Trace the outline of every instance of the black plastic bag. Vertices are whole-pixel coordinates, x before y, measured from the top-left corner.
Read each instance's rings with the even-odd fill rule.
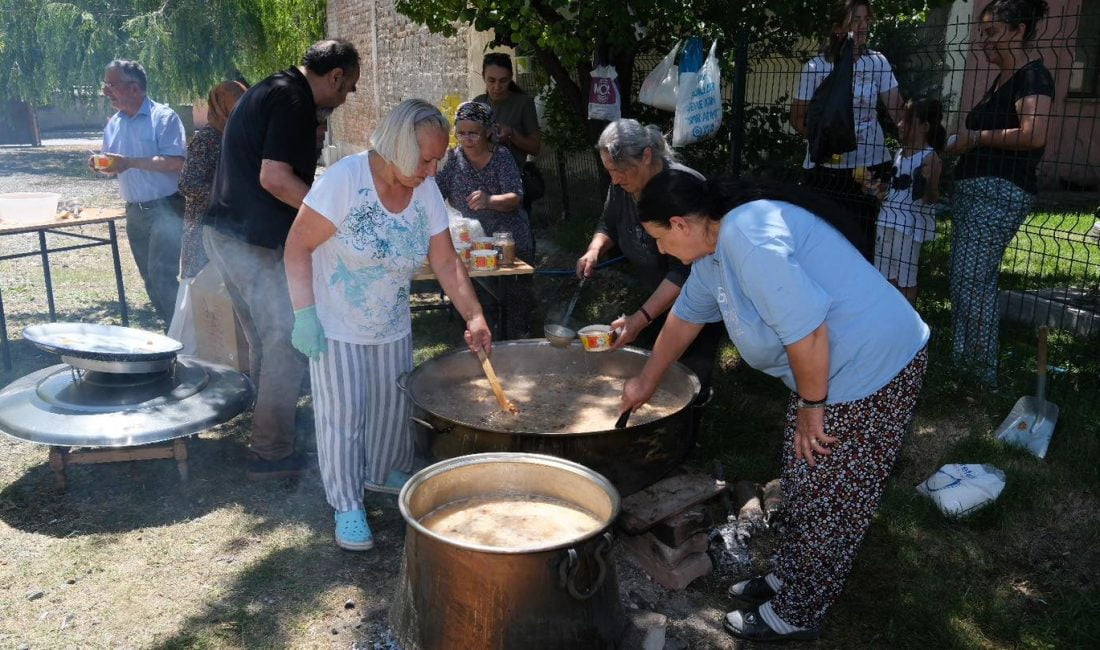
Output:
[[[522,180],[524,188],[524,201],[525,205],[529,205],[543,197],[545,195],[546,185],[543,175],[536,165],[534,161],[527,161],[522,170]]]
[[[853,39],[849,36],[843,45],[831,71],[815,91],[809,103],[806,119],[807,123],[810,160],[816,164],[827,162],[834,155],[854,151],[857,147],[853,110],[853,71],[854,63],[853,52],[854,46]]]

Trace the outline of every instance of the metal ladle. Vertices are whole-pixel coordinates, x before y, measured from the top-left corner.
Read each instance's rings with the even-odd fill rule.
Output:
[[[550,343],[556,347],[564,348],[569,346],[576,337],[576,332],[568,327],[570,317],[579,297],[580,293],[587,281],[587,278],[582,278],[579,283],[568,305],[561,324],[548,324],[544,326],[544,336]]]

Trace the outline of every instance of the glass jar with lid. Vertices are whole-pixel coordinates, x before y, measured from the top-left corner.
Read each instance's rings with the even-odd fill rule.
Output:
[[[516,248],[515,241],[511,232],[503,231],[499,231],[493,233],[493,245],[498,254],[498,263],[500,266],[507,267],[514,265],[516,257]]]

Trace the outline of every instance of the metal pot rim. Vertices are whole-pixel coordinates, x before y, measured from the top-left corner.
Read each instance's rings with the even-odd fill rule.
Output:
[[[43,351],[72,358],[108,362],[136,362],[175,359],[183,344],[160,333],[120,326],[94,323],[68,322],[53,322],[25,327],[22,334],[24,338]],[[97,340],[114,340],[121,345],[130,344],[131,348],[125,352],[96,344]],[[75,343],[61,337],[76,338]]]
[[[603,475],[581,464],[555,456],[524,452],[489,452],[462,456],[440,461],[417,472],[406,482],[398,496],[399,511],[407,524],[423,535],[452,547],[474,552],[502,555],[530,554],[569,548],[598,537],[612,525],[617,518],[621,507],[621,499],[618,489]],[[591,481],[608,494],[611,502],[611,512],[605,524],[589,534],[559,543],[549,545],[509,548],[463,543],[431,531],[420,523],[410,512],[408,503],[415,491],[430,479],[458,468],[492,463],[509,463],[550,465]]]
[[[398,379],[398,386],[415,406],[430,415],[456,425],[474,428],[498,434],[518,436],[552,436],[558,438],[571,438],[597,436],[631,430],[636,427],[645,425],[628,424],[622,429],[609,428],[601,430],[573,432],[533,431],[513,431],[497,429],[481,424],[467,422],[435,411],[425,406],[414,393],[412,386],[418,375],[433,363],[448,356],[469,353],[465,350],[455,350],[422,362]],[[679,409],[669,417],[693,407],[695,400],[701,391],[701,384],[694,372],[677,360],[671,366],[679,368],[692,385],[692,397]],[[551,347],[562,349],[545,339],[519,339],[494,343],[494,348]],[[651,356],[651,351],[629,345],[610,352],[635,354],[647,358]],[[567,347],[581,347],[579,341]]]

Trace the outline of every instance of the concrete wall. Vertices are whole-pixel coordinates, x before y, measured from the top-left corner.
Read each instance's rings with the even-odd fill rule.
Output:
[[[465,99],[484,92],[481,80],[480,65],[484,50],[493,35],[462,27],[452,39],[431,34],[426,27],[413,23],[395,11],[393,0],[330,0],[328,4],[327,36],[345,38],[355,43],[363,62],[357,92],[349,96],[347,103],[336,111],[331,119],[328,139],[331,147],[325,156],[331,160],[365,149],[370,135],[381,116],[403,99],[421,98],[438,105],[445,95],[454,93]]]

